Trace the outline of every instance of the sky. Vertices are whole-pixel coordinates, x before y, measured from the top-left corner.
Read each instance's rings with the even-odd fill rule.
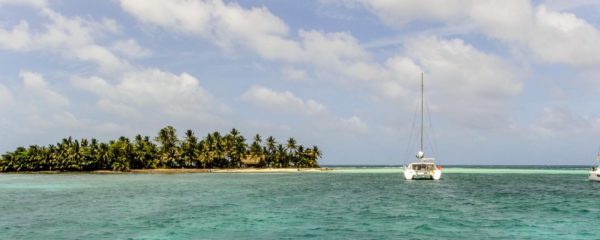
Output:
[[[600,5],[597,1],[449,0],[391,1],[387,0],[241,1],[205,0],[115,0],[111,1],[37,0],[0,0],[0,152],[13,151],[17,146],[45,145],[57,142],[64,137],[110,139],[138,134],[154,136],[161,127],[172,125],[181,133],[192,128],[200,137],[214,131],[226,132],[235,127],[250,139],[255,134],[275,137],[280,143],[292,136],[305,146],[318,145],[323,152],[322,165],[400,165],[412,161],[418,148],[417,129],[421,71],[424,75],[426,100],[425,153],[441,164],[459,164],[592,165],[600,143],[600,47]]]

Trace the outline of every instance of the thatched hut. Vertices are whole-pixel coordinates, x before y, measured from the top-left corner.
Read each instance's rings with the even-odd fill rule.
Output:
[[[241,158],[241,162],[244,167],[255,167],[260,166],[263,162],[265,158],[265,156],[263,155],[249,155],[242,159]]]

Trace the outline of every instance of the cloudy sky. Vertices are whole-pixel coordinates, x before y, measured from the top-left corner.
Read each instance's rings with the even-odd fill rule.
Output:
[[[426,136],[427,152],[442,164],[591,164],[600,143],[600,48],[600,5],[595,1],[499,1],[491,0],[455,1],[433,0],[405,1],[372,0],[258,1],[186,0],[164,1],[134,0],[90,1],[0,0],[0,153],[22,145],[55,143],[63,137],[111,139],[140,133],[153,136],[163,126],[172,125],[181,131],[192,128],[198,135],[237,128],[248,137],[254,134],[272,135],[281,141],[292,135],[302,144],[320,146],[324,153],[323,164],[402,164],[413,159],[416,148],[414,125],[420,85],[420,73],[424,71],[429,117]]]

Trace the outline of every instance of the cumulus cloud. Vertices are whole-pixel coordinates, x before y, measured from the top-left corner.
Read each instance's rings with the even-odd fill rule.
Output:
[[[287,68],[283,68],[281,72],[284,78],[290,80],[294,81],[298,81],[303,80],[307,78],[307,72],[301,69],[299,69],[291,67],[285,67]]]
[[[278,92],[262,86],[253,86],[242,95],[242,99],[253,103],[261,107],[273,110],[291,113],[297,113],[305,115],[323,114],[326,110],[325,106],[311,99],[305,101],[300,98],[295,96],[292,92],[288,91]]]
[[[567,108],[555,107],[546,107],[539,119],[530,125],[530,130],[535,134],[539,136],[549,137],[566,136],[575,136],[578,134],[593,132],[598,132],[600,129],[600,117],[596,116],[584,116],[576,113]]]
[[[600,31],[595,27],[586,21],[570,13],[562,13],[549,11],[543,6],[539,6],[535,15],[535,27],[526,43],[540,58],[548,62],[563,63],[576,66],[588,67],[600,65],[600,48],[597,44],[600,40]]]
[[[426,70],[427,75],[426,79],[428,92],[428,96],[432,101],[438,111],[449,117],[466,125],[478,128],[485,128],[508,123],[506,100],[520,93],[522,88],[522,83],[514,73],[514,69],[499,58],[495,56],[481,52],[459,39],[445,40],[432,37],[424,37],[411,40],[407,43],[406,48],[408,55],[420,62]]]
[[[94,63],[98,64],[103,70],[111,71],[128,68],[129,64],[116,56],[107,48],[96,43],[96,39],[103,34],[119,32],[119,28],[115,21],[110,19],[103,19],[99,21],[88,20],[78,17],[67,17],[47,8],[40,10],[42,15],[51,21],[44,25],[46,31],[36,32],[30,29],[29,23],[25,21],[21,21],[10,29],[0,28],[0,49],[24,52],[31,51],[53,51],[66,57]]]
[[[289,91],[277,91],[261,86],[254,86],[249,89],[241,96],[242,100],[250,102],[259,107],[279,114],[282,113],[293,114],[305,116],[309,122],[316,121],[311,125],[322,129],[338,131],[355,134],[365,134],[369,130],[368,125],[355,115],[348,118],[334,116],[323,104],[311,99],[303,99],[295,95]]]
[[[21,21],[15,26],[14,26],[12,30],[7,30],[0,28],[0,48],[12,50],[26,50],[30,45],[32,40],[29,31],[29,26],[27,22]]]
[[[47,6],[47,1],[45,0],[0,0],[0,6],[12,5],[25,6],[36,8],[41,8]]]
[[[263,58],[269,60],[277,60],[292,63],[299,63],[312,65],[319,71],[331,72],[339,76],[339,79],[365,81],[377,88],[384,89],[388,95],[400,95],[405,90],[393,81],[389,81],[391,75],[410,71],[414,74],[420,72],[419,67],[407,60],[390,59],[385,65],[378,64],[372,60],[370,53],[360,46],[359,42],[351,34],[344,32],[327,33],[313,30],[298,30],[299,41],[292,39],[289,35],[289,27],[279,18],[263,7],[246,9],[234,3],[224,3],[220,1],[149,1],[121,0],[121,7],[141,22],[157,26],[169,31],[175,31],[202,37],[226,49],[237,47],[242,47],[254,52]],[[288,69],[283,74],[296,78],[303,77],[306,73]]]
[[[338,118],[337,121],[334,121],[335,125],[331,127],[336,128],[337,128],[344,131],[351,131],[359,133],[367,133],[369,129],[366,123],[361,120],[358,116],[351,116],[353,117],[345,118]]]
[[[136,58],[145,58],[150,56],[151,55],[151,51],[150,50],[140,46],[135,39],[129,39],[127,40],[121,40],[114,43],[111,47],[112,50],[122,54],[129,57]]]
[[[342,64],[346,62],[367,59],[369,55],[350,34],[341,32],[337,33],[325,33],[318,31],[313,31],[298,30],[300,41],[293,40],[289,35],[289,27],[279,18],[263,7],[246,9],[235,3],[225,3],[219,0],[213,1],[150,1],[122,0],[120,2],[123,9],[141,22],[157,26],[169,31],[174,31],[202,37],[226,49],[241,47],[248,49],[269,60],[280,60],[290,62],[317,62],[321,64]]]
[[[211,114],[217,113],[222,110],[219,105],[215,103],[212,96],[201,86],[198,79],[187,73],[175,74],[157,69],[142,69],[124,73],[115,83],[97,76],[84,78],[76,77],[71,80],[73,86],[94,93],[99,99],[96,106],[106,111],[128,117],[144,116],[142,114],[150,114],[156,117],[164,115],[180,119],[203,119],[211,117]]]
[[[216,44],[227,48],[239,46],[254,52],[265,59],[306,65],[319,72],[324,72],[334,77],[333,81],[339,81],[350,84],[357,83],[364,84],[372,89],[378,98],[398,100],[409,104],[419,86],[419,73],[425,71],[434,79],[439,79],[438,89],[445,89],[444,98],[440,97],[441,101],[453,105],[445,112],[457,121],[471,125],[483,116],[487,116],[479,127],[486,127],[504,118],[504,100],[521,92],[521,84],[512,73],[513,69],[506,65],[500,58],[481,52],[460,40],[447,40],[429,37],[411,39],[405,42],[404,53],[399,53],[379,62],[373,59],[370,52],[363,48],[355,37],[346,32],[336,32],[330,33],[312,30],[298,30],[298,39],[290,38],[287,24],[264,8],[245,9],[234,3],[224,3],[220,1],[147,1],[121,0],[121,7],[141,22],[157,26],[168,31],[177,31],[211,40]],[[295,102],[297,106],[302,106],[297,99],[293,100],[291,93],[277,93],[261,87],[253,87],[243,97],[265,105],[274,106],[273,99],[279,99],[279,102]],[[432,16],[447,19],[466,14],[461,7],[439,8],[440,11],[431,12]],[[437,4],[416,3],[406,13],[422,8],[436,9]],[[304,77],[304,73],[287,69],[284,74]],[[396,9],[395,2],[389,2],[382,9]],[[165,9],[175,18],[164,18],[161,9]],[[451,7],[456,2],[448,1],[439,5]],[[243,24],[238,22],[239,16],[247,16]],[[259,27],[248,28],[240,27],[246,25]],[[468,113],[459,115],[456,110]],[[250,33],[248,29],[256,30]],[[301,110],[305,112],[315,111]]]
[[[435,0],[415,1],[387,1],[383,0],[365,1],[360,0],[351,2],[361,4],[373,12],[389,25],[400,28],[411,22],[417,21],[432,22],[442,22],[449,26],[464,25],[475,25],[475,30],[494,38],[511,44],[516,47],[532,53],[542,62],[559,63],[583,67],[600,65],[600,47],[596,44],[600,39],[600,32],[593,25],[571,13],[554,11],[541,4],[536,7],[532,6],[530,2],[517,0],[507,1],[480,0],[468,1],[439,1]]]
[[[73,106],[68,97],[60,92],[58,87],[53,85],[51,81],[46,80],[42,74],[25,70],[21,70],[19,74],[21,81],[15,83],[9,90],[5,86],[0,86],[0,109],[3,113],[10,112],[10,114],[4,114],[3,118],[7,123],[3,126],[5,130],[24,135],[15,136],[16,139],[29,134],[39,134],[48,136],[50,131],[54,131],[58,128],[67,128],[72,129],[81,128],[83,124],[70,109]]]
[[[47,82],[40,74],[32,72],[26,71],[20,71],[20,77],[21,77],[25,87],[28,91],[41,98],[47,103],[58,106],[65,106],[69,105],[69,101],[66,97],[51,89]]]
[[[289,31],[286,24],[264,7],[247,9],[243,8],[236,3],[225,3],[221,1],[153,1],[123,0],[119,2],[122,8],[141,22],[152,24],[167,29],[187,34],[196,34],[212,40],[221,47],[228,49],[238,46],[248,47],[267,59],[288,59],[295,58],[299,53],[297,43],[285,38]]]

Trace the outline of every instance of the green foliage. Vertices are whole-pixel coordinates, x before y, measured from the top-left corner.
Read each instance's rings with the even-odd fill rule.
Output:
[[[71,137],[65,138],[54,145],[21,147],[0,156],[0,172],[41,171],[82,171],[103,170],[126,171],[133,169],[178,168],[230,168],[253,167],[295,167],[299,168],[318,167],[317,161],[322,155],[317,146],[307,148],[298,144],[294,138],[289,138],[285,145],[278,143],[271,135],[263,142],[262,137],[257,134],[253,137],[252,141],[249,145],[237,129],[232,129],[226,136],[218,132],[209,133],[203,139],[199,139],[192,130],[187,130],[182,140],[177,137],[176,129],[171,126],[167,126],[159,131],[153,142],[149,136],[136,135],[132,142],[129,138],[124,137],[104,143],[93,138],[77,140]]]

